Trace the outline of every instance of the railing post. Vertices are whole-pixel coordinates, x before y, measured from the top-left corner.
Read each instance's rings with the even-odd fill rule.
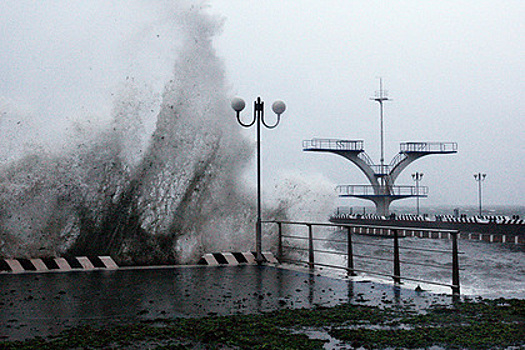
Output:
[[[278,242],[277,257],[279,261],[281,261],[283,256],[283,251],[282,232],[282,224],[281,222],[277,222],[278,228]]]
[[[452,291],[454,295],[459,295],[460,293],[459,267],[458,245],[457,242],[459,232],[456,232],[452,234],[452,286]]]
[[[308,265],[310,269],[313,269],[314,267],[315,262],[314,261],[314,253],[313,234],[312,224],[307,224],[308,228],[308,233],[309,253],[309,261]]]
[[[400,272],[400,266],[399,245],[399,238],[397,229],[393,229],[392,231],[394,236],[394,270],[393,275],[394,282],[399,284],[401,283]]]
[[[352,229],[351,227],[347,227],[347,265],[348,271],[347,271],[349,276],[354,276],[356,275],[354,271],[353,253],[352,240]]]

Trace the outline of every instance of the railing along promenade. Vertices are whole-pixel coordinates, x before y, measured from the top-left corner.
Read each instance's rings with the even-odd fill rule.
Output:
[[[434,285],[450,287],[454,295],[460,295],[459,262],[459,254],[463,254],[458,251],[458,239],[459,231],[455,230],[431,229],[418,228],[417,231],[428,231],[429,233],[436,232],[440,235],[447,234],[451,242],[451,250],[447,250],[407,247],[403,247],[399,245],[400,232],[407,231],[414,231],[413,227],[376,226],[370,225],[340,224],[274,220],[276,221],[263,221],[263,223],[277,225],[278,233],[278,239],[277,256],[280,261],[294,263],[305,264],[311,269],[317,266],[346,270],[348,275],[355,276],[356,272],[393,278],[395,284],[400,284],[403,280],[414,281]],[[443,269],[449,269],[447,266],[400,260],[400,250],[427,252],[438,254],[451,254],[451,284],[409,277],[401,275],[401,264],[414,265]],[[392,264],[392,274],[356,268],[353,261],[357,258],[386,261]],[[356,234],[371,230],[380,230],[392,239],[392,244],[353,242],[352,237]],[[392,249],[392,257],[388,259],[369,255],[354,254],[354,245],[367,245],[390,248]],[[314,234],[314,227],[326,227],[339,228],[346,231],[345,239],[334,239],[319,237]],[[342,256],[346,256],[346,266],[329,263],[323,263],[316,259],[317,253]],[[301,226],[307,228],[307,235],[287,234],[283,231],[283,226]],[[346,245],[346,251],[328,250],[314,243],[338,243]],[[284,251],[302,251],[307,252],[308,260],[294,259],[290,258]],[[307,241],[307,247],[301,246],[300,241]]]

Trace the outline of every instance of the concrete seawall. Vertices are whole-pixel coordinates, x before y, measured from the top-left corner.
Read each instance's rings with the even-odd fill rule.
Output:
[[[330,221],[334,223],[367,225],[378,226],[397,226],[405,228],[414,228],[414,230],[404,229],[399,232],[401,236],[409,236],[427,238],[448,238],[447,234],[440,234],[436,232],[421,231],[416,228],[427,229],[441,229],[456,230],[460,231],[460,238],[484,241],[498,243],[525,244],[525,224],[502,224],[490,222],[488,223],[463,222],[431,221],[392,220],[359,218],[347,218],[340,216],[331,218]],[[377,235],[383,235],[387,234],[386,230],[375,228],[356,228],[357,233]]]

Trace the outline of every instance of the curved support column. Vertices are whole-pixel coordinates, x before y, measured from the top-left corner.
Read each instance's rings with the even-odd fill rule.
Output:
[[[342,152],[334,151],[333,153],[337,154],[347,159],[353,163],[362,171],[369,181],[371,185],[375,188],[379,188],[380,184],[372,168],[364,161],[360,158],[358,156],[359,153],[353,152],[352,153],[346,152]]]
[[[390,175],[390,180],[392,185],[393,185],[400,174],[406,167],[416,160],[424,156],[430,154],[428,153],[408,153],[410,154],[406,154],[406,158],[401,161],[391,170]]]
[[[383,196],[384,197],[379,197],[371,198],[371,199],[374,203],[376,207],[376,214],[382,216],[389,216],[390,214],[389,207],[392,201],[393,200],[389,197]]]

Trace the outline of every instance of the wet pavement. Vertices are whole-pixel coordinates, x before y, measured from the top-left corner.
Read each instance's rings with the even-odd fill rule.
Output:
[[[376,305],[396,303],[424,307],[436,302],[445,303],[450,302],[449,296],[426,293],[368,281],[355,281],[339,278],[332,278],[317,273],[270,266],[241,265],[212,267],[204,266],[162,268],[60,273],[0,274],[0,340],[16,340],[55,334],[71,326],[91,324],[97,326],[165,318],[256,313],[289,308],[308,308],[316,306],[331,306],[348,302]]]

